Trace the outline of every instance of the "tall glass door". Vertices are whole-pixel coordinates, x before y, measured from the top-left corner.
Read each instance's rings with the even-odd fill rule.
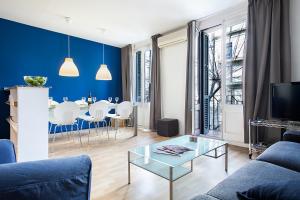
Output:
[[[242,18],[238,18],[234,20],[227,22],[224,26],[225,49],[224,70],[224,90],[223,117],[223,139],[233,141],[237,143],[244,143],[244,135],[243,102],[243,71],[245,54],[246,32],[246,20]]]
[[[150,98],[151,76],[151,50],[149,47],[145,47],[137,50],[136,49],[135,56],[135,62],[134,69],[133,84],[134,82],[133,89],[133,98],[138,107],[138,126],[144,130],[145,131],[149,131],[150,105]]]
[[[232,21],[228,21],[224,24],[207,29],[201,31],[199,37],[199,64],[197,73],[195,94],[195,127],[196,133],[202,134],[211,137],[215,137],[243,143],[243,76],[244,54],[246,38],[246,24],[244,19],[236,19]]]
[[[197,80],[199,85],[198,90],[199,98],[200,105],[198,121],[199,127],[199,133],[202,134],[213,137],[222,137],[222,80],[223,46],[223,38],[222,36],[223,30],[221,26],[218,26],[213,28],[201,31],[199,45],[200,49],[199,54],[200,61],[199,66],[199,78],[195,80]],[[194,114],[197,115],[197,109]]]

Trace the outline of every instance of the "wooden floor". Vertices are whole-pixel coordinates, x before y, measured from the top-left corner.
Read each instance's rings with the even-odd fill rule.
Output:
[[[137,137],[132,137],[134,131],[130,128],[124,129],[118,134],[115,141],[113,131],[111,133],[109,141],[106,134],[98,136],[93,132],[88,145],[86,134],[83,138],[83,144],[81,148],[78,137],[74,137],[74,141],[66,136],[58,136],[53,144],[51,141],[49,148],[50,157],[55,158],[85,154],[90,156],[93,164],[92,173],[92,180],[91,197],[95,200],[164,200],[169,198],[169,187],[168,181],[135,166],[131,166],[131,184],[127,185],[127,151],[131,148],[156,142],[168,139],[163,137],[158,136],[154,133],[150,132],[139,132]],[[174,182],[174,200],[181,200],[189,199],[198,194],[204,193],[235,171],[244,165],[249,162],[247,150],[239,147],[229,146],[229,171],[227,175],[224,169],[224,158],[215,159],[203,156],[194,161],[194,171],[190,174]]]

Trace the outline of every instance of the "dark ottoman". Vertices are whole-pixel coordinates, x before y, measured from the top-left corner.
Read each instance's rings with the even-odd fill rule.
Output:
[[[178,120],[176,119],[165,118],[157,121],[157,131],[158,135],[166,137],[170,137],[178,135],[179,129]]]

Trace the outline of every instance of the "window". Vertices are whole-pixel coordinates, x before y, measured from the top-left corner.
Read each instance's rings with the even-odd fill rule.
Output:
[[[136,102],[143,102],[145,103],[150,102],[150,97],[151,77],[151,50],[147,48],[148,49],[144,49],[136,51],[135,56],[135,76],[134,74],[135,80],[134,79],[135,84],[135,94],[134,94]]]
[[[195,41],[197,52],[195,60],[196,66],[194,73],[194,77],[193,98],[194,102],[193,106],[193,130],[195,134],[202,134],[210,137],[225,138],[239,141],[244,137],[238,134],[232,135],[232,133],[242,133],[242,128],[232,123],[232,119],[242,121],[243,113],[243,69],[244,63],[247,23],[247,9],[243,5],[235,8],[230,9],[225,13],[221,13],[197,22],[198,37],[195,37]]]
[[[220,25],[210,28],[206,29],[200,32],[199,39],[200,40],[199,51],[201,54],[198,67],[196,82],[199,85],[197,90],[199,90],[197,100],[199,99],[199,106],[195,107],[195,130],[199,128],[199,133],[204,134],[212,133],[214,136],[221,130],[222,120],[222,83],[223,53],[223,27]]]
[[[226,30],[226,92],[225,90],[226,96],[226,104],[243,104],[243,98],[242,94],[243,88],[242,76],[243,68],[244,56],[246,33],[246,22],[241,22],[243,23],[238,23],[227,27]]]
[[[136,90],[135,92],[136,102],[141,102],[141,98],[142,88],[141,84],[142,78],[141,61],[141,51],[137,51],[139,52],[136,52],[136,79],[135,77],[136,85]]]
[[[239,15],[243,18],[237,17],[231,18],[227,20],[222,20],[222,23],[218,24],[221,20],[216,20],[215,24],[208,28],[206,27],[202,29],[200,28],[198,48],[199,52],[199,62],[198,69],[195,70],[195,83],[196,85],[194,89],[195,93],[194,116],[194,129],[200,133],[215,137],[221,136],[222,131],[223,129],[224,113],[227,115],[242,109],[243,99],[243,72],[244,56],[246,37],[246,23],[245,16]],[[226,104],[237,105],[239,106],[226,106]]]
[[[209,130],[215,130],[220,131],[221,125],[222,116],[221,103],[222,99],[221,98],[221,92],[222,82],[221,78],[222,70],[222,58],[223,60],[222,51],[222,40],[223,42],[222,33],[222,27],[216,27],[211,31],[207,29],[208,41],[208,62],[207,79],[208,83],[207,94],[207,98],[209,102],[209,115],[208,113],[209,119]]]
[[[144,56],[144,102],[150,102],[150,95],[151,79],[151,50],[146,50]]]

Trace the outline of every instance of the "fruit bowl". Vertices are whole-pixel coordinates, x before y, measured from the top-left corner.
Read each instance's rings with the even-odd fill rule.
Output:
[[[45,85],[47,81],[47,77],[39,76],[24,76],[24,80],[27,85],[35,87],[40,87]]]

